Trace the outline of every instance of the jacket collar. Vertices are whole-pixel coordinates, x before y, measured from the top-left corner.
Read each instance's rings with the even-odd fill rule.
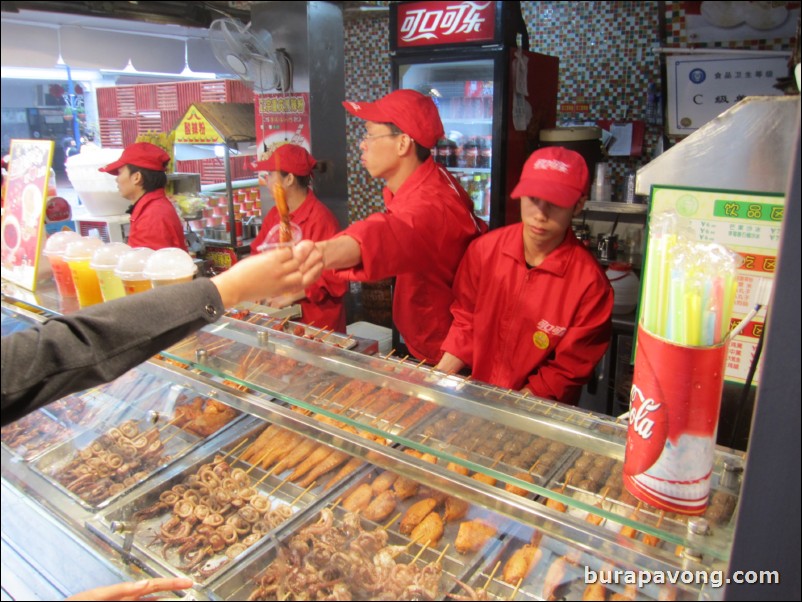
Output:
[[[560,277],[564,276],[574,258],[574,254],[582,246],[570,227],[563,240],[546,258],[536,269],[548,272]],[[510,235],[505,237],[500,251],[521,265],[527,267],[524,253],[523,238],[523,224],[519,223],[511,227]]]

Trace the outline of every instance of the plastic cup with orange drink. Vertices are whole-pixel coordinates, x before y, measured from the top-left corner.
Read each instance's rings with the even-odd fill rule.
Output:
[[[67,244],[81,239],[81,235],[73,231],[63,231],[55,233],[48,237],[45,247],[42,253],[47,257],[50,264],[59,297],[69,298],[73,298],[77,296],[74,283],[70,269],[63,256],[66,250]]]
[[[99,248],[94,252],[90,266],[94,269],[97,274],[102,296],[104,301],[124,297],[126,294],[121,280],[115,273],[115,269],[121,255],[131,250],[130,246],[124,243],[118,242],[112,242]]]
[[[123,254],[119,257],[117,265],[115,269],[115,274],[121,279],[126,295],[131,295],[152,289],[151,280],[144,275],[144,266],[148,259],[154,252],[151,248],[137,247]]]
[[[150,279],[153,287],[192,281],[198,269],[192,257],[184,250],[177,248],[164,248],[154,252],[147,260],[143,271],[145,276]]]
[[[81,239],[67,244],[64,258],[70,269],[75,287],[80,307],[85,307],[103,302],[97,275],[90,265],[94,252],[103,245],[103,241],[95,238],[82,237]]]

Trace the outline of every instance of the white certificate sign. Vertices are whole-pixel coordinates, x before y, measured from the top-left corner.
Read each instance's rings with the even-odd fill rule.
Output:
[[[774,88],[777,78],[788,76],[787,56],[733,55],[702,55],[686,56],[679,55],[667,57],[668,134],[673,135],[688,135],[747,96],[763,96],[782,95],[781,91]]]

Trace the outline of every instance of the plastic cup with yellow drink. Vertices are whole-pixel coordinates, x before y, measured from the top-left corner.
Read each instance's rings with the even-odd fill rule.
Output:
[[[75,287],[70,269],[64,258],[64,254],[67,246],[70,242],[74,242],[81,239],[81,235],[73,231],[61,231],[53,234],[48,237],[43,253],[48,259],[59,296],[63,298],[73,298],[77,296]]]
[[[151,280],[145,276],[144,271],[145,263],[154,252],[151,248],[137,247],[123,254],[119,257],[117,265],[115,269],[115,274],[121,279],[126,295],[131,295],[152,289]]]
[[[153,287],[192,281],[198,269],[192,257],[182,249],[176,248],[164,248],[154,252],[146,261],[143,274],[151,281]]]
[[[124,243],[118,242],[112,242],[97,249],[94,253],[90,265],[95,271],[98,277],[102,297],[104,301],[124,297],[126,294],[121,280],[115,273],[115,269],[121,255],[131,250],[130,246]]]
[[[90,263],[94,252],[104,244],[100,239],[85,237],[67,244],[64,259],[70,268],[80,307],[85,307],[103,302],[97,275]]]

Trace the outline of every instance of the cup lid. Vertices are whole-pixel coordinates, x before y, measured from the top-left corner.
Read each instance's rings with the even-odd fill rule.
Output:
[[[126,252],[131,250],[130,246],[121,242],[111,242],[95,250],[90,265],[93,269],[114,269],[117,265],[120,256]]]
[[[90,260],[95,250],[104,244],[102,240],[96,238],[82,237],[80,239],[68,242],[65,250],[63,256],[66,261],[77,261]]]
[[[145,277],[154,280],[170,280],[194,275],[197,271],[197,267],[189,254],[183,250],[178,248],[164,248],[156,251],[148,257],[143,270]]]
[[[154,252],[152,249],[143,247],[136,247],[122,254],[119,258],[114,272],[119,278],[127,280],[146,279],[143,273],[144,267],[147,260]]]
[[[79,233],[69,230],[64,230],[66,231],[56,232],[48,237],[43,252],[44,256],[57,255],[62,255],[65,251],[68,244],[81,239],[82,238]]]
[[[275,224],[269,231],[265,239],[265,243],[272,244],[276,244],[280,243],[280,236],[281,224]],[[302,229],[296,224],[290,221],[290,227],[292,234],[292,240],[291,242],[293,245],[301,241],[302,237]]]

